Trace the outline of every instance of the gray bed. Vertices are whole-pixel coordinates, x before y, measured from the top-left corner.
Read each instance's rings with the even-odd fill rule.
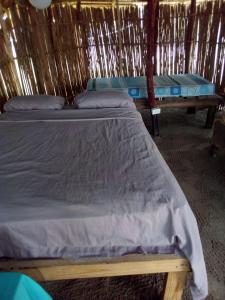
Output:
[[[191,264],[194,277],[191,288],[194,299],[204,299],[207,294],[207,277],[197,223],[185,197],[176,180],[158,150],[145,127],[140,114],[135,109],[123,108],[109,109],[9,112],[0,116],[0,257],[27,258],[59,257],[75,259],[94,256],[103,257],[118,256],[133,253],[175,253],[187,257]]]

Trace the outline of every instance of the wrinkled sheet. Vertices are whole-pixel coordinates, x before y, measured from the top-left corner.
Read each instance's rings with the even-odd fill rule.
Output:
[[[177,253],[188,258],[192,266],[194,277],[191,288],[194,299],[204,299],[207,294],[207,277],[199,234],[196,220],[180,187],[158,150],[144,125],[140,114],[135,109],[114,109],[45,111],[23,112],[10,112],[0,116],[0,256],[20,258],[55,257],[71,258],[75,259],[94,256],[99,257],[117,256],[132,253]]]

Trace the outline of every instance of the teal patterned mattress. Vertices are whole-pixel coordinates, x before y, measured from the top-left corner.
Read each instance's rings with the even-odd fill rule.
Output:
[[[215,86],[210,82],[202,77],[198,75],[188,74],[180,74],[178,75],[172,75],[154,76],[154,90],[156,98],[171,97],[180,97],[178,96],[187,97],[194,96],[211,95],[215,95]],[[136,99],[143,98],[147,98],[147,93],[146,76],[140,76],[138,77],[124,77],[102,78],[97,78],[88,80],[87,89],[89,91],[98,90],[111,90],[113,89],[127,91],[129,95]]]

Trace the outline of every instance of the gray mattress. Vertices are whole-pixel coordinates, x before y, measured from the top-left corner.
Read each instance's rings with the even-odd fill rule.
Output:
[[[78,259],[91,256],[106,257],[123,255],[131,253],[178,253],[188,258],[191,264],[194,276],[191,287],[193,299],[204,299],[207,294],[207,278],[201,243],[196,220],[180,187],[161,155],[145,127],[140,114],[134,109],[118,109],[42,111],[26,112],[9,112],[0,116],[0,256],[19,258],[58,257]]]

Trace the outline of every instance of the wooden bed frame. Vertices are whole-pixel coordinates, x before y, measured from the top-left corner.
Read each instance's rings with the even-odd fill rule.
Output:
[[[191,270],[187,259],[174,255],[130,255],[119,258],[101,259],[90,259],[81,262],[59,259],[29,259],[25,260],[5,259],[0,259],[0,272],[20,272],[25,274],[37,281],[70,280],[68,279],[107,277],[115,276],[138,275],[143,274],[168,273],[166,279],[163,297],[163,300],[180,300],[182,296],[186,283],[187,275]]]
[[[155,107],[163,109],[166,108],[189,108],[187,109],[194,108],[193,113],[195,113],[196,108],[208,108],[208,111],[205,124],[205,128],[212,128],[216,112],[218,107],[224,106],[225,102],[225,98],[219,95],[213,95],[211,96],[186,97],[168,97],[163,100],[155,99]],[[148,103],[147,99],[139,99],[135,100],[135,104],[138,110],[147,109],[151,108]],[[153,120],[152,118],[153,135],[159,135],[158,115],[152,115]]]

